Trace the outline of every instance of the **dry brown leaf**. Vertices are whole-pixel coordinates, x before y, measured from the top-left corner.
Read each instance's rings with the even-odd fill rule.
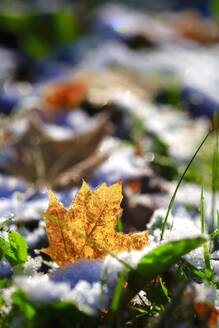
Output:
[[[80,104],[83,99],[89,83],[89,79],[87,75],[82,77],[79,77],[72,80],[65,80],[48,84],[43,90],[42,95],[43,103],[47,108],[52,110],[55,112],[61,112],[66,111],[66,109],[72,108],[80,105]]]
[[[184,10],[179,15],[173,16],[172,20],[173,22],[173,26],[179,33],[185,37],[207,46],[212,45],[218,42],[219,38],[219,27],[218,23],[208,19],[203,19],[198,12],[189,10]],[[169,21],[171,22],[171,18]]]
[[[108,187],[105,182],[97,189],[93,191],[90,190],[87,184],[83,181],[82,187],[77,195],[71,208],[68,210],[56,199],[51,191],[49,191],[49,207],[46,213],[56,218],[65,225],[69,226],[69,230],[50,219],[45,214],[46,229],[50,247],[40,250],[47,254],[59,265],[64,265],[70,262],[72,263],[79,259],[84,258],[88,259],[101,258],[105,257],[107,254],[104,249],[117,254],[122,251],[141,250],[150,243],[147,241],[148,231],[126,234],[116,232],[115,228],[117,223],[118,217],[121,211],[120,204],[122,200],[122,187],[120,182]],[[101,244],[102,248],[97,247]]]
[[[120,66],[97,71],[93,77],[87,89],[85,96],[85,100],[90,103],[94,106],[101,107],[111,103],[114,103],[115,99],[115,91],[116,95],[120,94],[125,97],[129,94],[133,95],[138,98],[145,101],[146,100],[151,99],[153,94],[155,94],[160,83],[151,79],[144,75],[140,75],[132,70],[126,69]]]
[[[159,87],[161,83],[144,75],[146,74],[138,75],[135,71],[118,66],[102,70],[102,69],[95,72],[77,72],[77,76],[73,76],[72,79],[64,80],[52,83],[50,83],[43,88],[41,96],[42,101],[41,106],[41,110],[47,118],[51,116],[51,113],[57,113],[64,112],[70,108],[77,107],[84,101],[90,103],[95,106],[100,107],[115,101],[115,91],[118,96],[118,92],[124,95],[130,93],[143,100],[151,99],[157,91],[158,85]],[[46,111],[45,108],[50,110]]]
[[[58,189],[60,189],[70,187],[73,185],[78,185],[81,181],[81,177],[86,177],[86,179],[90,178],[92,175],[97,166],[104,162],[107,158],[109,156],[105,153],[95,152],[93,155],[83,161],[80,162],[68,170],[60,174],[52,183],[53,188]]]
[[[85,130],[73,133],[70,136],[60,140],[48,134],[45,128],[37,118],[31,119],[27,130],[19,139],[10,145],[14,151],[15,161],[9,164],[6,169],[13,175],[23,177],[28,181],[35,184],[46,184],[56,188],[61,188],[73,185],[80,182],[82,177],[86,179],[91,175],[96,167],[105,160],[107,155],[103,153],[98,153],[98,147],[100,143],[107,134],[109,130],[108,120],[108,115],[104,114],[98,116],[90,126]]]

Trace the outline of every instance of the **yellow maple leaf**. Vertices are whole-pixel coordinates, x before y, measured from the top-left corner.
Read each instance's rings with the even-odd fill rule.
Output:
[[[83,184],[74,201],[71,208],[68,210],[56,199],[51,191],[49,191],[49,207],[47,211],[44,215],[49,243],[49,247],[41,250],[42,252],[46,253],[59,265],[64,265],[70,262],[72,263],[79,259],[84,258],[90,259],[101,258],[107,256],[106,249],[112,253],[117,254],[122,251],[140,250],[150,243],[147,241],[148,231],[126,234],[116,232],[115,228],[117,223],[118,217],[121,211],[120,204],[122,200],[122,186],[120,181],[115,184],[108,187],[105,182],[97,190],[91,191],[84,180]],[[57,218],[58,221],[51,220],[50,216]]]

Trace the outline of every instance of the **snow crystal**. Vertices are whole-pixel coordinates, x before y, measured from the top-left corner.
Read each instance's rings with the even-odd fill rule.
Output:
[[[58,282],[68,282],[72,289],[79,281],[80,280],[85,280],[90,283],[101,281],[104,269],[103,266],[103,260],[82,260],[75,262],[75,264],[68,264],[64,267],[61,267],[51,275],[50,279],[53,281]]]
[[[219,282],[219,260],[210,260],[211,267],[213,272],[213,279],[218,282]]]
[[[11,286],[7,288],[3,288],[1,291],[2,295],[4,299],[5,305],[2,307],[1,308],[2,311],[6,313],[9,313],[11,309],[12,303],[11,295],[16,291],[16,286]]]
[[[199,237],[201,234],[201,222],[200,218],[196,217],[191,217],[187,211],[187,217],[183,217],[175,215],[176,216],[169,216],[165,231],[163,241],[162,239],[162,244],[169,241],[174,241],[186,238],[190,238]],[[149,241],[158,244],[160,243],[160,239],[162,227],[162,223],[165,217],[166,211],[160,209],[155,211],[149,224],[148,227],[150,231],[149,236]],[[204,264],[204,253],[202,245],[201,247],[195,249],[189,253],[184,256],[186,260],[193,264],[198,268],[203,268]],[[208,238],[208,236],[204,236],[204,237]]]
[[[0,233],[0,237],[7,241],[8,241],[8,232],[4,231],[5,230],[1,230]]]
[[[42,264],[43,259],[42,258],[41,256],[38,256],[34,258],[31,258],[29,255],[28,257],[28,261],[26,261],[23,265],[23,269],[24,267],[23,273],[27,275],[32,275],[36,273],[40,268]]]
[[[26,293],[31,301],[35,302],[39,302],[48,303],[57,300],[62,299],[63,295],[69,292],[69,287],[68,283],[60,282],[62,283],[55,283],[49,279],[47,275],[41,275],[39,274],[32,277],[30,276],[31,277],[16,276],[14,280],[16,285]]]
[[[132,299],[132,303],[133,301],[134,305],[138,305],[142,306],[146,304],[146,305],[150,306],[151,304],[147,298],[146,296],[146,292],[142,290]]]
[[[100,282],[93,283],[83,280],[78,281],[78,282],[72,290],[68,282],[54,282],[46,275],[37,274],[32,277],[16,276],[14,279],[16,286],[26,293],[29,299],[34,302],[47,303],[58,300],[63,300],[72,302],[77,305],[79,309],[88,313],[93,313],[97,312],[100,306],[106,306],[108,302],[109,298],[107,295],[107,287],[102,287]],[[102,293],[103,295],[102,300],[101,297]]]
[[[65,296],[65,299],[69,299],[76,300],[90,307],[96,311],[100,306],[103,307],[107,305],[116,285],[119,273],[125,270],[128,274],[129,269],[121,263],[118,259],[128,264],[133,267],[136,267],[141,258],[156,246],[153,242],[151,246],[146,246],[142,251],[120,252],[117,259],[109,255],[104,260],[81,260],[73,264],[69,264],[65,267],[61,267],[56,271],[52,273],[50,277],[51,281],[58,283],[64,282],[69,284],[70,288],[73,288],[68,296]],[[104,271],[106,275],[105,280],[106,284],[102,287],[101,282]],[[104,287],[104,294],[100,305],[100,299],[102,291]],[[89,287],[89,296],[87,291]]]
[[[100,282],[93,283],[91,284],[88,282],[84,280],[80,280],[76,285],[73,290],[72,290],[63,297],[64,300],[74,301],[78,304],[79,308],[83,310],[84,305],[88,306],[90,308],[95,312],[99,309],[103,307],[107,307],[109,300],[108,290],[106,286],[102,287]],[[102,300],[101,298],[102,295]]]
[[[140,251],[122,252],[115,258],[109,255],[103,260],[81,261],[75,263],[59,269],[51,275],[51,280],[58,282],[67,282],[74,288],[71,294],[75,296],[76,290],[84,289],[89,284],[94,289],[92,295],[99,295],[97,291],[103,272],[106,272],[106,284],[105,301],[112,295],[120,272],[124,271],[128,273],[129,269],[121,262],[125,262],[133,268],[137,266],[142,257],[160,244],[160,239],[162,224],[162,218],[164,217],[165,211],[161,209],[155,212],[149,225],[151,232],[149,236],[150,245],[145,247],[144,249]],[[173,240],[179,240],[184,238],[200,236],[200,219],[199,221],[194,218],[193,221],[190,217],[170,216],[170,220],[168,222],[166,231],[165,231],[163,243]],[[186,259],[198,267],[203,267],[203,246],[185,255]],[[86,302],[86,305],[95,304],[94,299],[89,300],[84,298],[84,294],[82,293],[76,295],[81,302]]]
[[[215,304],[216,309],[219,311],[219,290],[217,289],[216,291]]]
[[[212,259],[219,260],[219,250],[216,251],[211,254]]]
[[[196,206],[198,209],[200,206],[201,186],[191,183],[183,183],[180,187],[177,193],[176,197],[176,201],[182,204],[190,204]],[[211,223],[212,213],[212,192],[205,190],[204,193],[204,209],[205,221],[206,219],[208,225],[212,224]],[[216,201],[215,212],[215,216],[217,215],[216,211],[219,206],[219,193],[217,192],[215,193]],[[173,192],[176,186],[176,183],[173,183],[171,189],[171,193]],[[217,227],[217,223],[215,219],[215,230]],[[200,222],[200,218],[199,216],[199,220]]]
[[[134,151],[132,147],[127,146],[123,146],[117,147],[114,151],[113,150],[107,160],[102,164],[100,165],[98,169],[94,174],[90,182],[92,185],[96,186],[104,182],[111,184],[116,182],[121,179],[124,181],[130,178],[138,177],[147,172],[146,165],[146,161],[138,158],[134,155]]]
[[[9,277],[12,273],[12,270],[10,265],[7,260],[3,257],[3,258],[0,262],[0,276],[1,278],[5,277]]]
[[[54,124],[47,124],[45,128],[46,128],[46,131],[51,138],[53,138],[53,140],[58,140],[56,141],[62,140],[66,140],[64,139],[68,138],[72,136],[72,130],[70,128],[62,127],[59,126]]]
[[[209,286],[203,283],[200,284],[196,283],[193,282],[190,287],[193,291],[194,288],[195,294],[195,302],[203,302],[207,301],[207,300],[212,302],[213,303],[214,303],[216,296],[216,287],[213,285]]]
[[[67,122],[71,127],[74,131],[80,130],[86,128],[89,123],[89,117],[85,112],[80,109],[78,109],[69,113],[67,117]]]
[[[38,227],[31,232],[28,229],[24,228],[20,229],[19,232],[22,235],[26,242],[29,247],[33,249],[33,248],[37,246],[37,244],[43,240],[46,240],[47,238],[45,230],[45,227],[41,225],[38,226]]]
[[[35,274],[31,277],[15,277],[15,282],[28,296],[32,301],[39,302],[50,302],[54,300],[68,300],[76,303],[79,308],[87,307],[91,310],[96,313],[100,307],[106,307],[113,293],[120,272],[124,271],[128,273],[129,268],[122,263],[123,261],[135,269],[142,257],[160,244],[160,237],[162,225],[162,218],[164,217],[165,211],[161,209],[155,212],[149,225],[151,232],[149,236],[150,244],[140,251],[122,252],[119,254],[117,259],[109,255],[103,260],[83,260],[79,261],[74,264],[69,264],[65,267],[60,267],[49,276],[47,275],[43,276],[39,274]],[[172,240],[176,240],[188,237],[192,237],[200,235],[200,221],[195,218],[176,216],[170,216],[162,243]],[[203,246],[191,252],[185,256],[187,260],[199,267],[203,267]],[[37,269],[37,264],[41,265],[41,259],[36,263],[26,263],[26,269],[32,274],[31,268],[35,266],[35,273]],[[101,283],[104,271],[106,275],[104,287]]]

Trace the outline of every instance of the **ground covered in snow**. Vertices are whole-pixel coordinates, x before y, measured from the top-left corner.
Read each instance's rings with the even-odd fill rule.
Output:
[[[0,35],[4,36],[0,51],[0,244],[0,327],[27,327],[137,327],[217,327],[219,323],[219,185],[217,128],[210,133],[203,145],[199,147],[209,131],[218,126],[219,88],[218,84],[219,24],[194,12],[171,12],[140,10],[122,5],[108,3],[90,11],[86,8],[74,6],[69,4],[69,13],[57,7],[44,9],[39,3],[32,8],[37,15],[28,15],[28,7],[20,7],[20,19],[24,26],[23,43],[7,45],[8,35],[21,35],[13,29],[13,16],[8,7],[4,6],[4,24],[0,22]],[[48,209],[49,202],[48,189],[52,189],[57,199],[68,209],[81,187],[83,178],[93,191],[104,182],[111,185],[121,180],[123,197],[117,231],[127,233],[148,230],[149,245],[142,249],[116,254],[108,252],[104,258],[83,259],[60,266],[41,250],[49,245],[43,213]],[[64,25],[63,19],[78,35],[64,33],[62,42],[54,41],[35,35],[32,29],[38,16],[44,19],[48,16],[47,27],[53,21],[54,29]],[[45,55],[39,46],[34,54],[33,42],[25,43],[30,36],[49,46]]]

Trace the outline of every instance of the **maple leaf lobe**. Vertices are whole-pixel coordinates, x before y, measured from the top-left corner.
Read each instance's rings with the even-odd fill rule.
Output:
[[[51,191],[49,191],[49,207],[47,211],[47,215],[51,215],[58,220],[55,222],[44,215],[49,243],[49,247],[41,250],[49,255],[58,265],[64,265],[70,262],[72,263],[81,258],[86,258],[90,259],[99,258],[104,258],[107,254],[106,250],[117,254],[123,251],[139,250],[150,244],[147,242],[148,231],[126,234],[116,232],[116,227],[118,216],[121,212],[120,206],[122,199],[122,186],[120,181],[108,187],[105,183],[92,192],[84,180],[82,186],[77,195],[69,211],[57,200]]]

